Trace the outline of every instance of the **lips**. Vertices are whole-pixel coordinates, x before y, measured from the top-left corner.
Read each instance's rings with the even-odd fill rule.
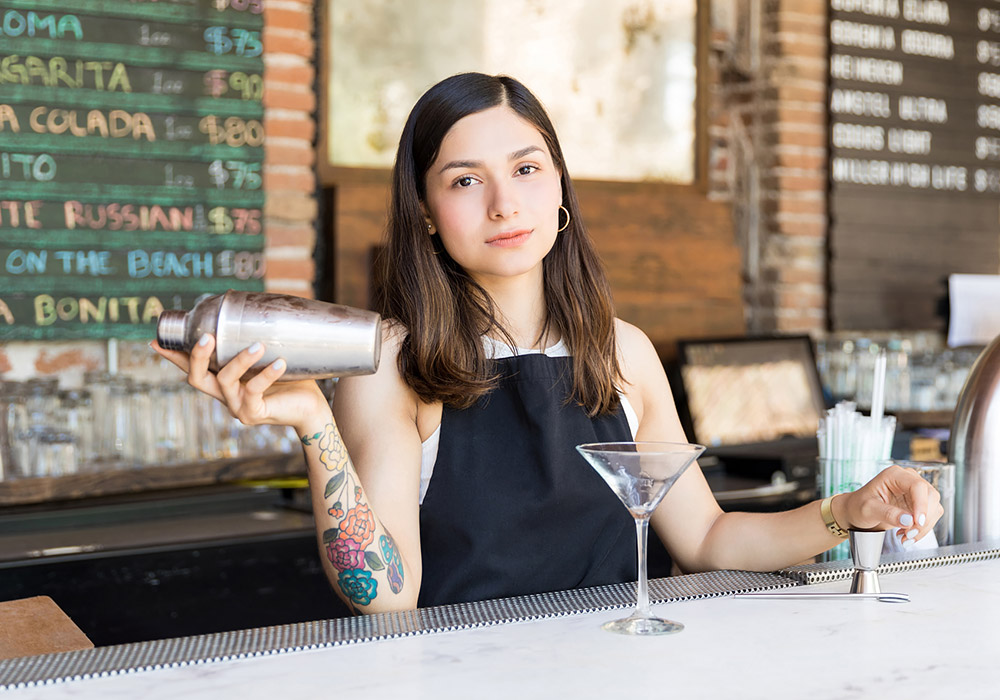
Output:
[[[519,245],[527,240],[532,232],[530,229],[521,229],[519,230],[505,231],[487,240],[485,244],[496,247],[510,247]]]

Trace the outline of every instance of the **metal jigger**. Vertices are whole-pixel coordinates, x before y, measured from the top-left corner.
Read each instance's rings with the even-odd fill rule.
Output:
[[[849,530],[849,538],[854,570],[850,593],[881,593],[877,572],[882,553],[885,531],[871,531]]]

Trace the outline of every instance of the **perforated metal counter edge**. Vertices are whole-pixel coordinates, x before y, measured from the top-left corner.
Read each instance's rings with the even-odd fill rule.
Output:
[[[0,689],[24,688],[107,676],[369,642],[373,641],[627,608],[634,604],[634,583],[621,584],[427,608],[412,611],[343,618],[95,648],[87,650],[24,657],[0,661]],[[793,567],[774,573],[719,571],[650,580],[650,597],[653,604],[726,596],[731,594],[778,589],[850,578],[852,570],[849,560]],[[1000,542],[960,545],[887,557],[879,569],[879,574],[1000,557]]]

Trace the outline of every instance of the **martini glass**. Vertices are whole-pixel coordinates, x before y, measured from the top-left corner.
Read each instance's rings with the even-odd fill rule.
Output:
[[[634,635],[660,635],[678,632],[684,628],[682,624],[654,617],[650,611],[647,576],[647,537],[650,517],[667,492],[690,464],[705,450],[704,446],[682,443],[656,442],[585,443],[576,448],[618,496],[636,522],[638,555],[637,607],[629,617],[606,623],[602,628],[616,633]]]

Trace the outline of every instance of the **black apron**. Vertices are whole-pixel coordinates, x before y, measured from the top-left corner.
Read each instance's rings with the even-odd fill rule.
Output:
[[[565,401],[571,390],[572,358],[531,354],[495,360],[501,377],[498,387],[467,410],[443,409],[438,455],[420,513],[423,576],[418,605],[428,606],[632,581],[637,577],[635,521],[609,487],[574,448],[577,444],[633,440],[621,406],[615,414],[591,419],[579,405]],[[669,576],[670,559],[655,533],[649,532],[650,575]]]

